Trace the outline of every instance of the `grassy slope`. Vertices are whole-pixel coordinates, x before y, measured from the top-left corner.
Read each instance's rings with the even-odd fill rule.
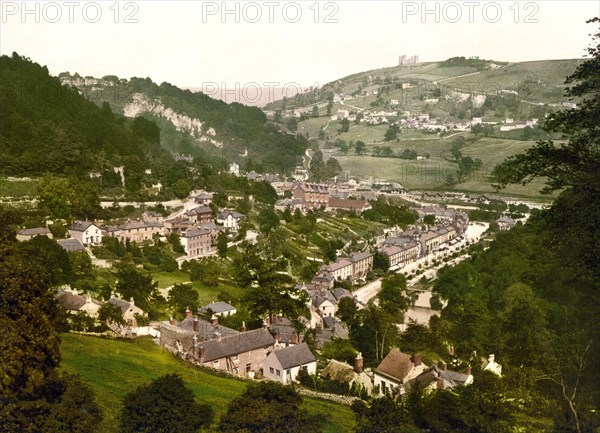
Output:
[[[133,341],[108,340],[93,337],[70,334],[63,334],[62,342],[63,369],[71,373],[77,373],[95,390],[97,402],[101,405],[105,417],[99,431],[108,432],[117,430],[116,418],[123,396],[128,392],[138,386],[167,373],[180,373],[186,384],[194,393],[197,400],[209,403],[215,410],[217,417],[224,413],[229,402],[243,392],[246,383],[237,379],[215,376],[190,367],[147,339],[140,339]],[[334,404],[330,402],[313,399],[305,399],[305,404],[311,414],[319,414],[326,418],[325,432],[351,432],[355,418],[348,407]]]

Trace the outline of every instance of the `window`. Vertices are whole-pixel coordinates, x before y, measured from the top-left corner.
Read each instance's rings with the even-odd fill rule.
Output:
[[[281,376],[281,372],[278,368],[276,371],[276,375],[279,376]]]
[[[251,363],[247,363],[245,367],[246,374],[247,372],[248,374],[251,370],[251,366],[252,367]]]
[[[386,383],[385,381],[381,381],[381,390],[382,394],[386,394],[387,392],[387,388]]]
[[[214,360],[213,363],[213,367],[217,367],[219,364],[219,360]]]
[[[274,374],[274,368],[272,367],[270,367],[270,373],[273,374]]]

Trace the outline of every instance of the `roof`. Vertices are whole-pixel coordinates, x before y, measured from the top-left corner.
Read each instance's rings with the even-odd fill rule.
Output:
[[[161,228],[164,226],[161,224],[157,223],[153,223],[141,221],[128,221],[128,222],[118,227],[121,230],[130,230],[149,227],[154,227]]]
[[[210,340],[219,337],[227,337],[240,334],[239,332],[233,329],[224,326],[220,324],[213,324],[205,320],[200,319],[196,319],[192,317],[187,317],[178,324],[179,328],[193,332],[195,319],[199,321],[199,329],[197,334],[201,340]]]
[[[143,311],[138,307],[134,305],[133,301],[128,301],[120,298],[112,297],[107,301],[107,302],[119,308],[123,314],[127,312],[128,310],[133,308],[134,310]]]
[[[407,376],[414,366],[410,355],[403,353],[396,349],[392,349],[375,370],[376,373],[380,373],[389,376],[401,382]]]
[[[221,313],[233,310],[236,308],[226,302],[220,301],[218,302],[211,303],[200,308],[199,311],[206,311],[209,309],[214,313]]]
[[[223,210],[217,217],[217,219],[222,220],[226,219],[230,214],[234,219],[244,219],[245,215],[235,211],[231,210]]]
[[[204,351],[203,362],[207,362],[248,352],[252,350],[269,347],[273,345],[275,341],[272,335],[266,328],[259,329],[237,334],[222,338],[220,340],[216,339],[200,342],[195,345],[195,352],[198,353],[198,349],[202,347]]]
[[[210,230],[202,228],[194,228],[184,231],[186,232],[181,233],[181,237],[185,238],[189,238],[207,235],[210,235]]]
[[[450,388],[460,385],[468,385],[474,380],[472,375],[449,370],[444,370],[434,364],[416,377],[408,381],[406,385],[409,388],[417,384],[422,388],[426,387],[435,381],[436,383],[438,379],[443,379],[443,389]]]
[[[23,229],[17,232],[17,234],[25,236],[26,236],[46,235],[51,233],[50,230],[46,227],[40,227],[38,228]]]
[[[330,379],[345,383],[351,382],[354,378],[356,373],[354,371],[352,366],[346,363],[338,361],[339,360],[332,359],[322,371],[321,376],[330,378]]]
[[[210,207],[206,206],[199,206],[190,210],[186,213],[187,215],[200,214],[205,214],[209,213],[212,214],[212,210]]]
[[[350,256],[350,260],[353,262],[358,262],[369,258],[373,256],[369,251],[362,251],[364,252],[356,253],[355,253]]]
[[[516,224],[516,222],[515,220],[508,216],[505,215],[496,220],[497,223]]]
[[[94,223],[89,221],[75,221],[69,228],[69,230],[74,231],[78,231],[82,232],[86,230],[91,226],[95,224]]]
[[[74,238],[68,238],[70,239],[58,240],[56,243],[68,252],[73,252],[82,251],[85,249],[81,242],[78,239]]]
[[[287,369],[316,362],[316,359],[306,343],[303,343],[291,346],[273,351],[272,355],[276,357],[283,369]]]
[[[328,265],[327,265],[323,268],[326,269],[332,272],[339,269],[352,265],[352,261],[346,258],[338,258],[333,262]]]
[[[99,301],[94,300],[90,297],[88,297],[68,291],[64,291],[60,290],[56,297],[58,302],[64,309],[73,311],[74,310],[78,310],[85,305],[89,301],[97,305],[101,305]]]

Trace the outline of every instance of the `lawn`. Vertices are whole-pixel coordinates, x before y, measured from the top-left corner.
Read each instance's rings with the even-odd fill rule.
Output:
[[[15,197],[34,196],[36,192],[38,181],[33,179],[28,181],[20,180],[10,181],[6,179],[0,179],[0,197]]]
[[[224,413],[229,402],[243,392],[246,382],[237,379],[217,376],[192,368],[146,338],[129,341],[103,339],[94,337],[71,334],[63,334],[61,347],[62,355],[62,368],[69,373],[77,373],[91,386],[103,411],[104,419],[98,431],[112,432],[117,430],[116,417],[120,409],[122,399],[126,393],[138,386],[165,374],[172,373],[180,374],[186,384],[194,393],[198,401],[209,403],[215,410],[217,417]],[[349,407],[339,405],[326,401],[314,399],[305,399],[305,404],[310,413],[322,415],[326,420],[324,432],[351,432],[354,425],[354,417]]]
[[[159,289],[166,288],[179,283],[189,282],[190,280],[189,274],[178,270],[173,272],[158,272],[150,273],[154,281],[158,282]]]

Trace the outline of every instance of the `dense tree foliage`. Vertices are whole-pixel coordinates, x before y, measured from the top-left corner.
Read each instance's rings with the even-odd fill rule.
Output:
[[[202,427],[210,426],[213,418],[213,410],[209,405],[196,402],[192,391],[186,387],[181,377],[176,374],[168,374],[155,380],[148,384],[142,385],[126,395],[124,399],[122,412],[120,416],[120,433],[169,433],[196,432]]]
[[[60,360],[58,335],[57,331],[59,312],[52,288],[63,283],[65,278],[71,271],[68,257],[62,255],[63,250],[45,237],[37,237],[32,241],[16,243],[14,227],[20,221],[13,213],[0,209],[0,325],[2,332],[0,343],[0,362],[2,369],[0,380],[0,431],[37,432],[41,431],[55,433],[66,431],[81,433],[94,431],[101,417],[99,409],[93,401],[93,394],[74,377],[59,374],[57,368]]]
[[[274,382],[266,382],[250,383],[243,394],[231,402],[226,413],[221,419],[219,426],[219,431],[226,433],[252,432],[257,433],[283,432],[292,433],[311,433],[321,431],[318,420],[310,416],[302,405],[302,398],[293,388]]]

